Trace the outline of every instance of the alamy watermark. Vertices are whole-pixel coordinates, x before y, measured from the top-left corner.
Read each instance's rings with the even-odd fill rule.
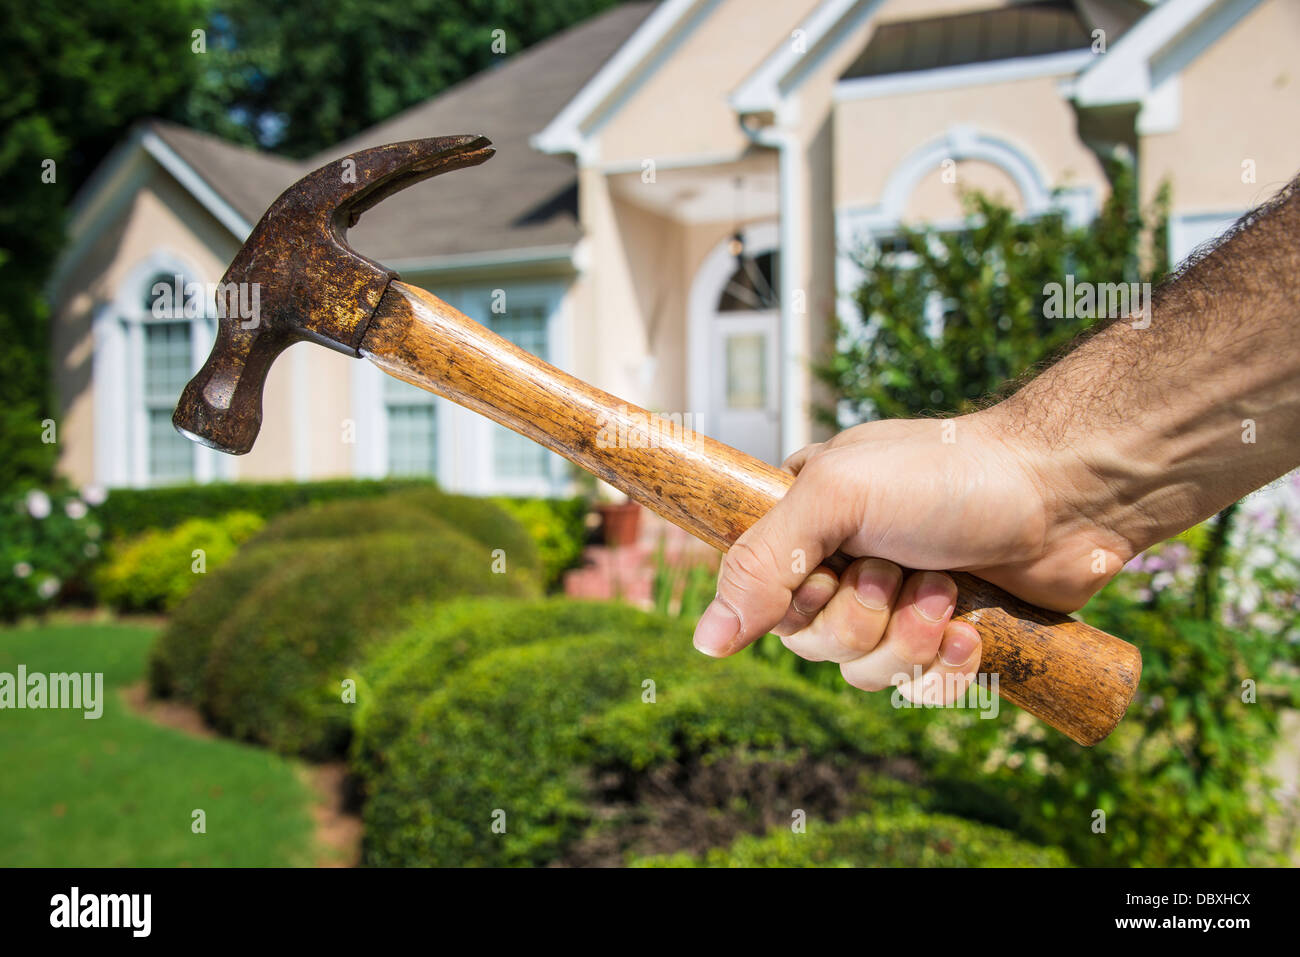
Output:
[[[79,887],[73,886],[68,894],[57,894],[51,897],[50,927],[55,928],[129,929],[136,938],[150,937],[152,895],[147,893],[115,894],[82,893]]]
[[[892,706],[897,709],[938,708],[969,709],[978,711],[982,719],[995,719],[999,712],[1000,700],[998,693],[999,677],[996,673],[978,673],[971,681],[967,675],[952,673],[933,673],[924,675],[922,665],[914,665],[912,675],[901,673],[894,675],[891,683],[895,685],[891,698]],[[904,685],[912,693],[904,693]]]
[[[254,329],[260,324],[260,282],[244,283],[240,282],[210,283],[185,282],[182,275],[176,274],[170,282],[157,281],[151,288],[151,312],[155,319],[188,319],[199,318],[209,314],[208,307],[212,306],[212,315],[219,319],[231,318],[241,320],[241,328]]]
[[[21,710],[28,709],[83,710],[85,720],[99,719],[103,712],[103,673],[28,673],[25,665],[19,664],[16,673],[0,672],[0,710],[8,709]]]
[[[697,443],[700,435],[694,428],[701,415],[694,413],[673,413],[664,415],[630,411],[627,405],[621,405],[616,413],[602,413],[597,423],[596,445],[602,449],[654,449],[666,445],[691,447]]]
[[[1074,318],[1095,319],[1118,319],[1136,317],[1131,326],[1135,329],[1149,328],[1151,317],[1152,288],[1150,283],[1106,283],[1076,282],[1073,274],[1066,274],[1064,283],[1047,283],[1044,287],[1044,317],[1048,319]]]

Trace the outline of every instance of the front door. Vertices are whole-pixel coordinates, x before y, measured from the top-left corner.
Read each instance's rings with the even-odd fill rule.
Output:
[[[777,334],[779,313],[776,309],[720,311],[714,316],[712,343],[711,407],[714,411],[712,429],[719,440],[766,462],[779,463],[779,414],[777,400]]]

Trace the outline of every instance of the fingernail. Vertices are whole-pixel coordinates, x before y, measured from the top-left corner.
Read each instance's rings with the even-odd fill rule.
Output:
[[[895,593],[900,575],[900,570],[892,563],[876,559],[869,559],[860,566],[856,586],[856,594],[860,602],[869,609],[877,611],[886,609]]]
[[[733,611],[716,598],[706,609],[695,629],[693,642],[696,649],[707,655],[714,657],[721,657],[727,654],[738,638],[740,629],[740,621]]]
[[[969,628],[950,628],[944,638],[939,651],[940,660],[948,667],[959,667],[967,663],[975,653],[979,643],[978,637]]]
[[[921,615],[931,621],[940,621],[950,613],[953,607],[956,593],[955,586],[949,578],[941,573],[927,571],[922,573],[922,577],[916,592],[915,606]]]
[[[797,589],[792,599],[793,608],[802,615],[809,616],[816,613],[827,603],[837,590],[838,581],[830,576],[823,574],[814,574]]]

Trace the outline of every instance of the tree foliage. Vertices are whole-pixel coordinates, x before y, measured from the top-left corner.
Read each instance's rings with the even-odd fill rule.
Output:
[[[111,4],[54,0],[37,4],[0,6],[0,168],[5,200],[0,209],[0,489],[44,481],[52,468],[54,445],[41,442],[42,421],[51,415],[48,313],[43,286],[63,240],[66,210],[74,191],[136,117],[169,109],[197,73],[196,59],[190,50],[191,31],[205,22],[204,0],[140,0]]]
[[[1167,191],[1163,190],[1149,211],[1140,210],[1132,166],[1118,161],[1111,164],[1112,189],[1097,217],[1085,226],[1072,226],[1060,212],[1026,220],[1002,202],[978,193],[964,194],[965,228],[946,232],[924,227],[903,227],[892,244],[865,248],[855,257],[865,276],[854,297],[860,316],[837,323],[834,353],[815,368],[837,401],[835,407],[819,409],[819,419],[837,428],[868,419],[970,411],[979,400],[1058,352],[1094,321],[1091,317],[1052,318],[1044,307],[1049,284],[1064,284],[1068,274],[1076,284],[1152,281],[1165,271],[1161,256],[1144,272],[1139,254],[1144,235],[1155,235],[1154,247],[1161,250]]]
[[[614,5],[616,0],[339,0],[326,8],[317,0],[289,0],[274,4],[250,0],[223,0],[214,16],[204,71],[184,104],[184,119],[193,126],[300,158],[318,152],[497,63],[559,30]]]

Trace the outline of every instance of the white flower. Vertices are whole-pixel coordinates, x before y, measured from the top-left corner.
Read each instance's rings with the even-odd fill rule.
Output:
[[[14,576],[20,579],[24,579],[30,576],[33,570],[32,566],[26,562],[19,562],[13,566],[13,572]]]
[[[46,518],[51,513],[51,504],[48,494],[38,489],[28,492],[26,499],[27,509],[30,515],[38,520]]]
[[[65,505],[65,512],[70,519],[79,520],[85,517],[88,513],[87,503],[75,498],[68,501]]]
[[[101,486],[97,485],[87,485],[81,491],[81,497],[89,506],[98,506],[106,500],[108,492]]]
[[[39,596],[43,599],[47,600],[54,597],[59,591],[61,584],[57,578],[52,577],[48,577],[41,582],[37,589]]]

